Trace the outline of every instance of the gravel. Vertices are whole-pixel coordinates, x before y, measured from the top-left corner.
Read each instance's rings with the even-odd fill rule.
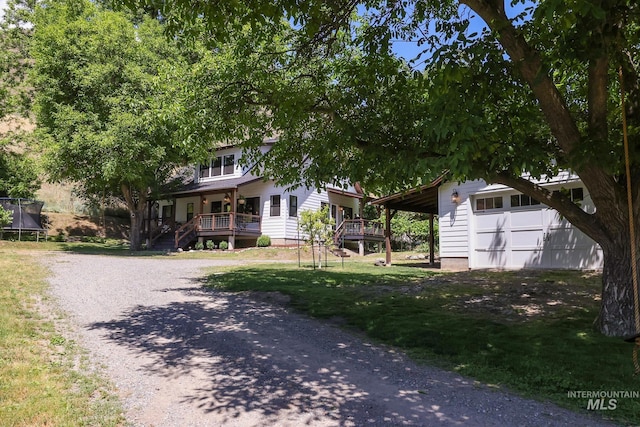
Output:
[[[371,344],[335,326],[292,313],[279,303],[274,305],[248,295],[224,293],[202,289],[204,276],[233,261],[187,260],[176,257],[156,258],[55,254],[44,261],[50,271],[50,291],[56,304],[69,315],[72,326],[96,367],[102,370],[116,386],[130,424],[134,426],[417,426],[437,425],[450,426],[588,426],[611,425],[589,414],[574,413],[551,404],[528,400],[509,393],[482,385],[453,373],[414,364],[402,354],[387,347]]]

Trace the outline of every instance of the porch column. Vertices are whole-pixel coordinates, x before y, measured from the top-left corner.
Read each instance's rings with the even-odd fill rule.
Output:
[[[233,250],[235,247],[235,237],[234,235],[230,235],[228,241],[228,250]]]
[[[175,198],[172,198],[172,202],[171,206],[172,206],[171,210],[171,214],[170,218],[171,224],[172,229],[175,229],[176,217],[177,202],[177,198],[173,197]]]
[[[435,265],[434,264],[434,232],[433,234],[434,226],[434,215],[430,213],[429,222],[429,231],[430,235],[429,240],[429,248],[430,252],[429,257],[431,266]]]
[[[385,234],[386,256],[386,266],[391,266],[391,213],[389,205],[385,205]]]

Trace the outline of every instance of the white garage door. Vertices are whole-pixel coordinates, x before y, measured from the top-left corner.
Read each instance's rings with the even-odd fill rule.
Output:
[[[602,268],[602,254],[599,246],[565,220],[554,210],[542,205],[515,208],[491,209],[483,211],[474,210],[471,234],[471,259],[470,264],[472,268],[542,268],[587,269]]]

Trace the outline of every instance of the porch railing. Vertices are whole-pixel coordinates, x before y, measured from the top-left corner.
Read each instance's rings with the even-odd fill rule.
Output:
[[[240,213],[230,212],[228,213],[200,214],[199,219],[198,231],[223,231],[223,230],[243,232],[244,231],[260,233],[261,229],[260,224],[261,217],[257,215],[242,214]]]
[[[195,237],[200,232],[212,232],[216,231],[239,232],[246,232],[260,234],[261,230],[261,217],[256,215],[242,214],[233,212],[225,213],[199,214],[176,230],[175,233],[175,248],[180,247],[181,242],[189,236]]]
[[[384,227],[381,223],[371,220],[355,219],[353,220],[344,220],[338,227],[334,235],[335,242],[339,242],[343,237],[347,238],[352,237],[360,238],[373,237],[384,237]]]

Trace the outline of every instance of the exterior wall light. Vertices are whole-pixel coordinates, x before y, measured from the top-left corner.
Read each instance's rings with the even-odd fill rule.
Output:
[[[451,202],[457,205],[458,204],[460,203],[460,198],[457,189],[454,189],[451,195]]]

